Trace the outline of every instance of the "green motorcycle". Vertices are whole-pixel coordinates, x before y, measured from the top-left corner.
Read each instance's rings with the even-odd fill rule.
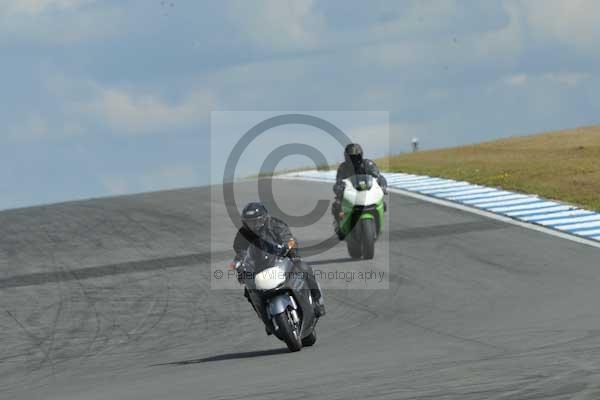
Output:
[[[376,179],[370,175],[356,175],[344,180],[345,186],[342,201],[342,212],[340,216],[340,229],[347,244],[349,255],[355,259],[361,258],[370,259],[374,258],[375,244],[383,229],[385,208],[384,193]]]

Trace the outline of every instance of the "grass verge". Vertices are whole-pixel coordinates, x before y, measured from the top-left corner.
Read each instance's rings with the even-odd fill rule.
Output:
[[[412,173],[463,180],[473,183],[527,193],[533,193],[545,197],[579,205],[589,209],[600,210],[600,125],[520,137],[516,137],[455,148],[420,152],[388,157],[377,160],[387,171]]]

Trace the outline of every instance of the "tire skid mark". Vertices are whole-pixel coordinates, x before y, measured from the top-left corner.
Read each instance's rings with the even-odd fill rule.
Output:
[[[33,333],[14,315],[10,311],[5,309],[6,314],[11,318],[32,341],[35,347],[39,349],[43,354],[46,354],[46,350],[43,346],[44,339],[39,337]],[[4,358],[0,361],[7,361]]]
[[[45,285],[50,283],[63,282],[79,279],[80,280],[97,278],[109,276],[153,271],[168,268],[175,268],[200,264],[210,263],[211,255],[210,251],[203,253],[194,253],[161,258],[156,258],[96,266],[73,269],[68,272],[59,269],[53,272],[40,272],[0,279],[0,289],[8,288]],[[230,251],[222,253],[229,255]]]
[[[95,322],[96,327],[94,331],[93,336],[89,341],[87,346],[78,357],[80,360],[80,364],[84,362],[88,358],[92,355],[92,349],[98,338],[101,331],[101,320],[100,315],[96,306],[96,302],[91,298],[81,280],[76,277],[75,280],[81,291],[81,292],[86,300],[86,304],[90,309],[90,306],[93,310]],[[82,316],[82,326],[85,326],[84,318],[88,315],[84,313]],[[80,329],[84,331],[86,329]]]
[[[60,289],[63,284],[59,282],[57,286],[59,288],[58,293],[60,299],[57,311],[48,336],[49,340],[48,348],[43,359],[38,363],[37,369],[43,368],[46,363],[50,363],[52,377],[55,377],[55,367],[52,361],[52,354],[55,345],[57,329],[60,319],[63,314],[63,310],[65,305],[65,299],[63,295],[64,291]],[[50,252],[50,257],[52,261],[52,267],[61,270],[63,269],[57,262],[54,252]],[[55,242],[53,238],[44,225],[41,230],[47,238],[48,242],[53,243]]]
[[[134,342],[138,342],[145,336],[160,324],[168,312],[170,300],[171,286],[169,277],[167,277],[166,286],[166,294],[163,306],[160,312],[153,324],[152,324],[144,330],[138,333],[134,334],[130,340]]]

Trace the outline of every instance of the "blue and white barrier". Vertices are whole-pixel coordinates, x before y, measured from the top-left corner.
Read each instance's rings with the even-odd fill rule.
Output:
[[[433,198],[444,200],[513,219],[528,224],[533,224],[589,240],[600,242],[600,213],[583,209],[567,204],[542,198],[538,196],[519,193],[447,179],[401,173],[384,173],[390,188],[395,188]],[[283,177],[330,182],[335,182],[335,171],[320,172],[315,170],[283,174]]]

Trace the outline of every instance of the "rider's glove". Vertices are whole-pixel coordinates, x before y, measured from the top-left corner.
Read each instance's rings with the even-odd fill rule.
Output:
[[[301,261],[301,260],[300,256],[296,253],[295,253],[291,255],[290,254],[290,259],[295,263],[297,263]]]
[[[297,248],[297,243],[295,239],[291,238],[289,239],[288,239],[285,245],[289,250],[291,252],[296,250]]]
[[[233,270],[237,270],[238,266],[239,268],[240,261],[232,260],[228,265],[228,269]]]
[[[244,274],[246,273],[246,269],[242,261],[238,259],[234,259],[233,261],[229,263],[228,268],[236,271],[237,279],[239,283],[243,283],[244,281]]]
[[[300,258],[298,250],[296,241],[292,238],[293,239],[289,239],[285,246],[288,248],[288,255],[292,261],[296,262],[300,261]]]
[[[239,283],[243,284],[246,279],[248,278],[247,273],[248,275],[248,271],[244,265],[240,263],[240,264],[236,270],[237,274],[237,279]]]

